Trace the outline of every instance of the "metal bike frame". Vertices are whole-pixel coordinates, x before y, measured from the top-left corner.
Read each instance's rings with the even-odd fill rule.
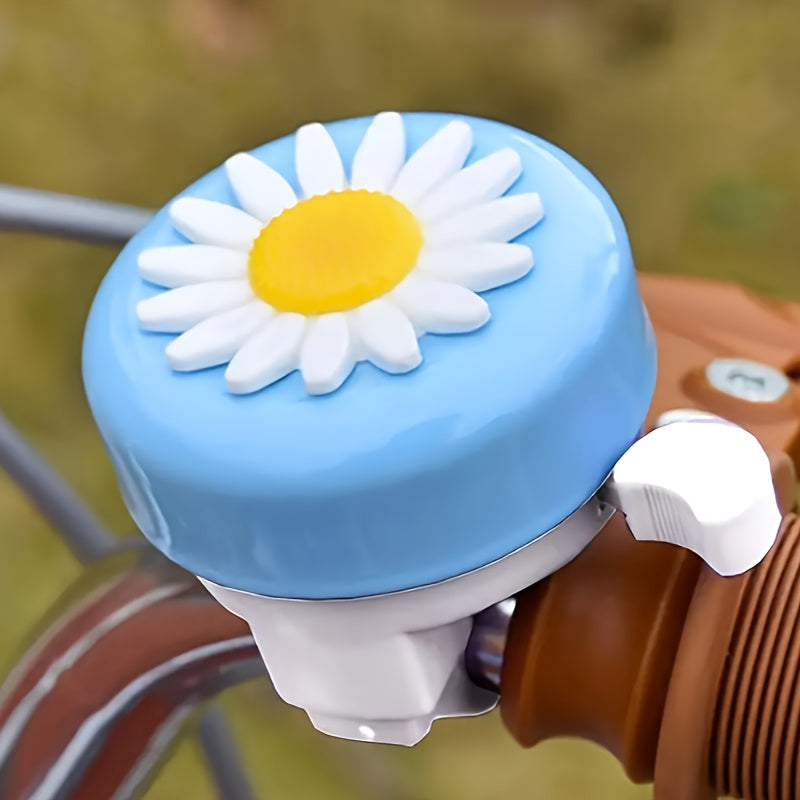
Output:
[[[216,617],[215,605],[192,576],[168,564],[140,537],[134,540],[138,564],[126,564],[127,573],[105,577],[60,618],[9,675],[0,694],[0,784],[4,798],[21,782],[14,771],[37,773],[18,795],[44,800],[78,797],[110,746],[120,745],[120,720],[128,719],[127,740],[135,729],[147,729],[150,739],[132,759],[125,774],[109,769],[92,786],[106,786],[116,800],[135,796],[148,779],[194,706],[231,684],[264,672],[248,630],[226,615]],[[115,693],[86,707],[87,718],[72,732],[63,719],[61,732],[48,724],[47,703],[63,704],[63,689],[73,663],[113,639],[112,635],[141,622],[151,614],[149,635],[166,630],[165,622],[182,604],[207,604],[209,614],[223,624],[204,642],[167,650],[150,659],[132,659],[135,672],[107,690]],[[29,498],[76,557],[95,572],[105,572],[116,551],[129,548],[129,541],[116,539],[8,419],[0,413],[0,466]],[[18,231],[111,245],[123,245],[153,215],[150,210],[0,184],[0,231]],[[203,749],[211,778],[221,800],[248,800],[256,796],[221,710],[212,704],[200,718],[195,730]],[[51,739],[59,753],[52,758],[26,749],[32,737],[37,751],[45,751]],[[55,646],[55,641],[71,627],[67,651]],[[114,596],[126,597],[127,604],[120,606]]]

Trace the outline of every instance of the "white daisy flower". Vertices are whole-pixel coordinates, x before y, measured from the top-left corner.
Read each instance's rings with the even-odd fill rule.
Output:
[[[472,130],[465,121],[453,120],[440,129],[406,160],[404,126],[399,113],[387,112],[376,115],[357,149],[348,181],[338,150],[325,128],[317,122],[300,128],[295,137],[296,174],[303,193],[299,197],[282,175],[252,155],[240,152],[225,163],[227,175],[241,208],[190,196],[174,201],[168,210],[173,224],[192,244],[144,249],[137,259],[141,277],[169,290],[138,303],[137,318],[145,330],[181,334],[165,348],[168,361],[173,370],[192,371],[228,363],[224,378],[231,393],[254,393],[299,368],[308,394],[325,394],[339,388],[359,360],[368,360],[389,374],[412,371],[422,360],[418,340],[424,333],[455,334],[479,329],[490,317],[488,305],[477,293],[518,280],[532,268],[533,258],[528,246],[508,242],[539,222],[543,213],[538,193],[504,194],[522,173],[521,158],[515,150],[506,147],[463,167],[472,146]]]

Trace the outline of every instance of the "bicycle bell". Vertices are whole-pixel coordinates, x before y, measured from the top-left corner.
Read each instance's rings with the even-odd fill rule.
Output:
[[[229,159],[169,202],[121,253],[97,291],[83,343],[86,392],[132,516],[152,544],[200,579],[219,602],[249,623],[276,689],[285,700],[306,710],[316,728],[341,737],[407,744],[420,740],[436,717],[477,714],[495,706],[496,693],[471,683],[463,659],[474,616],[560,568],[581,552],[619,507],[637,538],[660,538],[694,549],[724,575],[748,569],[767,553],[780,523],[766,456],[751,435],[719,419],[681,420],[640,438],[655,382],[656,346],[637,286],[626,230],[607,192],[586,169],[552,144],[497,121],[441,113],[381,113],[373,117],[304,125],[295,133]]]

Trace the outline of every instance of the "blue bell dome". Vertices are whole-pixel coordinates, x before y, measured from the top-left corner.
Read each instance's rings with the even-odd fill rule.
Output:
[[[358,351],[343,378],[316,394],[305,373],[291,364],[254,391],[239,391],[225,363],[196,369],[176,368],[164,354],[178,331],[144,324],[140,303],[166,291],[141,274],[148,249],[188,245],[187,229],[166,206],[120,253],[96,294],[86,328],[83,363],[86,392],[134,520],[148,539],[171,559],[193,573],[224,586],[270,596],[313,599],[357,597],[413,588],[459,575],[500,558],[547,532],[593,495],[641,429],[655,383],[655,343],[638,290],[626,232],[618,212],[601,184],[569,155],[533,135],[498,122],[449,114],[403,113],[406,155],[413,154],[448,123],[466,124],[472,135],[464,150],[467,168],[497,151],[515,150],[518,167],[502,197],[517,198],[520,209],[537,192],[542,219],[521,232],[509,224],[503,234],[531,251],[533,262],[493,289],[478,281],[461,299],[478,317],[451,334],[446,322],[423,324],[410,312],[420,357],[401,368],[383,368]],[[305,188],[296,161],[296,134],[253,149],[251,155],[277,173],[299,197]],[[323,126],[338,151],[346,177],[372,118],[337,121]],[[240,209],[242,198],[220,166],[177,196],[215,201]],[[303,314],[286,312],[286,328],[302,339]],[[430,229],[446,237],[446,220],[434,229],[421,226],[423,249]],[[461,226],[481,228],[480,210]],[[353,337],[353,320],[339,328]]]

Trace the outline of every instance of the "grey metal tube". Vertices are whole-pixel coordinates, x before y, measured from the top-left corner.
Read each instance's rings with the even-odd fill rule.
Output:
[[[0,465],[60,534],[77,559],[84,563],[90,562],[109,552],[115,540],[90,510],[4,416],[0,412]]]
[[[198,725],[198,735],[204,749],[209,771],[221,800],[255,800],[255,793],[242,764],[228,724],[219,708],[211,705],[204,713]]]
[[[114,244],[123,244],[142,228],[154,213],[148,209],[33,189],[0,184],[0,230],[27,232],[97,243]]]
[[[465,666],[470,679],[480,687],[500,692],[504,650],[511,618],[516,604],[515,599],[509,598],[498,603],[475,616],[472,630],[465,653]]]

